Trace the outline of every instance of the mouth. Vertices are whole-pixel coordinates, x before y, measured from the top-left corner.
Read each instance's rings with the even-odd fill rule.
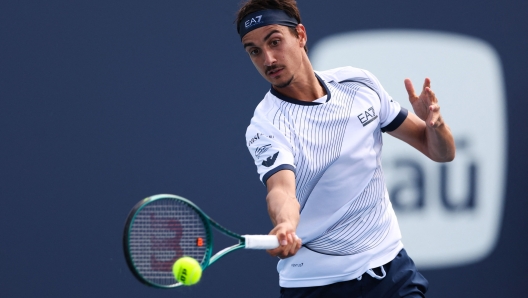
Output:
[[[279,76],[283,71],[284,68],[274,68],[274,69],[267,71],[267,75],[273,78],[275,78]]]

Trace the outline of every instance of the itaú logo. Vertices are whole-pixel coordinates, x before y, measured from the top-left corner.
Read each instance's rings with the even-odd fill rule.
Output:
[[[442,115],[452,130],[457,146],[457,153],[454,162],[441,164],[433,162],[408,145],[386,134],[382,135],[384,143],[382,157],[388,191],[402,231],[404,245],[420,268],[429,269],[463,265],[478,261],[490,254],[496,245],[499,236],[505,193],[507,135],[506,102],[502,69],[498,55],[492,47],[481,40],[466,36],[423,30],[377,30],[346,33],[327,37],[314,46],[311,57],[315,70],[321,70],[350,65],[368,70],[376,76],[390,95],[403,106],[412,111],[403,83],[404,78],[410,78],[419,91],[425,77],[431,78],[433,90],[439,99]]]

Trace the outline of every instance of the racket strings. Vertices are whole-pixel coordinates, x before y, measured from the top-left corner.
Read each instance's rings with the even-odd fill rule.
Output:
[[[151,283],[164,286],[176,284],[172,271],[172,266],[176,260],[183,256],[193,257],[201,263],[207,253],[207,232],[201,217],[193,208],[181,201],[172,199],[161,199],[152,202],[143,207],[135,216],[131,225],[129,239],[130,254],[135,268],[141,276]]]

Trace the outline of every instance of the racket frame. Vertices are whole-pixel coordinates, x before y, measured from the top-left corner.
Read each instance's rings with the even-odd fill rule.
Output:
[[[129,268],[137,279],[146,285],[158,288],[169,289],[183,285],[175,280],[176,284],[166,285],[157,284],[149,281],[142,276],[135,267],[134,262],[130,253],[130,230],[137,214],[146,206],[158,200],[169,199],[179,200],[196,211],[203,223],[206,233],[206,243],[207,247],[203,260],[199,260],[202,270],[204,270],[222,257],[236,250],[246,248],[246,242],[244,237],[227,229],[219,224],[208,216],[197,206],[189,200],[182,197],[170,194],[158,194],[146,198],[137,203],[129,213],[125,225],[123,236],[123,247],[126,261]],[[240,243],[222,249],[212,256],[213,246],[213,235],[211,227],[212,226],[224,234],[238,240]]]

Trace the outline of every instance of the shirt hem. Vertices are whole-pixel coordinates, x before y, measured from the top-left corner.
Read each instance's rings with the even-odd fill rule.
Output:
[[[322,277],[318,277],[298,279],[288,279],[280,278],[279,283],[280,287],[289,288],[310,287],[319,286],[323,286],[339,282],[347,281],[355,279],[362,275],[369,269],[375,268],[386,264],[392,261],[403,248],[403,244],[400,240],[398,244],[390,253],[384,255],[384,256],[373,260],[361,269],[351,273],[346,273],[341,275],[337,275]]]

